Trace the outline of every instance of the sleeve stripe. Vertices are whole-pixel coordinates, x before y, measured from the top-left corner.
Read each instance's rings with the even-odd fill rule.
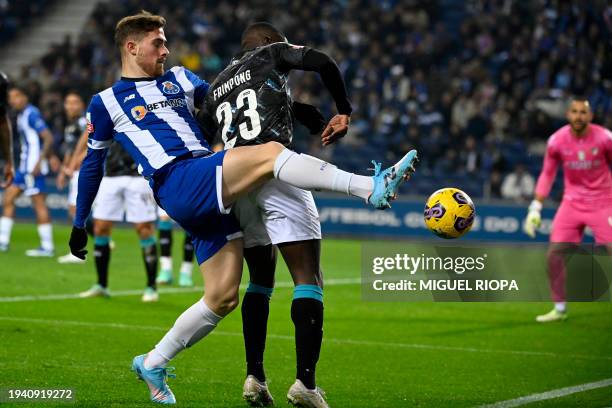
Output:
[[[104,140],[102,141],[91,139],[92,138],[88,139],[88,147],[96,150],[109,148],[112,143],[112,139],[110,140]]]

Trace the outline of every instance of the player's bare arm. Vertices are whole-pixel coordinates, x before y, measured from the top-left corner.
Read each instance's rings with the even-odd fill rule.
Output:
[[[0,118],[0,149],[4,158],[5,162],[2,174],[3,178],[0,184],[0,188],[6,188],[11,184],[14,178],[14,168],[12,148],[12,135],[10,122],[5,112]]]
[[[39,133],[43,141],[42,151],[40,157],[40,158],[32,170],[32,174],[36,176],[40,174],[41,167],[42,161],[50,158],[52,153],[52,149],[53,137],[51,133],[47,128]]]

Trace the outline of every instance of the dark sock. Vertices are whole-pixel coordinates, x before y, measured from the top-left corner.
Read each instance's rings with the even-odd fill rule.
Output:
[[[147,278],[147,286],[156,289],[156,278],[158,263],[157,245],[156,244],[154,238],[150,238],[146,240],[141,240],[142,254],[145,265],[146,272]]]
[[[95,240],[94,250],[94,254],[96,270],[98,278],[98,284],[105,288],[108,286],[108,270],[110,259],[110,252],[109,239],[106,237],[96,237]]]
[[[184,262],[193,262],[194,250],[193,244],[190,236],[186,234],[185,233],[183,249],[184,250],[183,259]]]
[[[310,298],[298,298],[293,300],[291,308],[291,317],[295,327],[296,352],[297,362],[297,371],[296,378],[300,380],[307,388],[312,389],[316,388],[315,373],[316,365],[318,361],[321,347],[323,332],[323,304],[321,300]]]
[[[243,327],[243,335],[245,347],[247,364],[247,375],[253,375],[260,381],[266,381],[263,365],[269,307],[270,295],[268,294],[251,292],[247,291],[244,296],[241,309],[242,313]],[[267,288],[272,293],[271,288]]]
[[[172,229],[159,229],[159,234],[160,256],[167,257],[171,257],[172,239]]]

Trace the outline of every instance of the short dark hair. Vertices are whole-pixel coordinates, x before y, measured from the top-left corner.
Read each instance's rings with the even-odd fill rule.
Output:
[[[23,94],[24,95],[29,99],[30,97],[30,93],[28,89],[25,85],[21,84],[11,84],[9,88],[9,92],[11,90],[16,90]]]
[[[140,13],[122,18],[116,25],[114,38],[117,45],[120,49],[129,37],[140,39],[147,33],[165,26],[166,22],[165,18],[161,16],[153,14],[147,11],[143,10]]]
[[[70,95],[74,95],[78,97],[83,101],[85,101],[85,99],[82,94],[78,91],[74,89],[69,89],[63,94],[64,99]]]
[[[270,23],[261,21],[263,22],[256,22],[251,24],[243,31],[241,40],[241,44],[243,48],[249,43],[254,41],[254,39],[262,38],[267,36],[271,38],[278,37],[281,39],[285,39],[285,35],[277,28]]]

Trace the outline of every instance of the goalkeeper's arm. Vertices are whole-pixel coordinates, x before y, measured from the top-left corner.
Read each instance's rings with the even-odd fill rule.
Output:
[[[541,211],[543,202],[550,192],[560,163],[559,157],[553,143],[552,143],[554,136],[549,141],[547,147],[542,170],[537,182],[535,190],[534,199],[528,208],[528,213],[523,226],[523,231],[532,238],[535,238],[536,232],[541,223]]]

